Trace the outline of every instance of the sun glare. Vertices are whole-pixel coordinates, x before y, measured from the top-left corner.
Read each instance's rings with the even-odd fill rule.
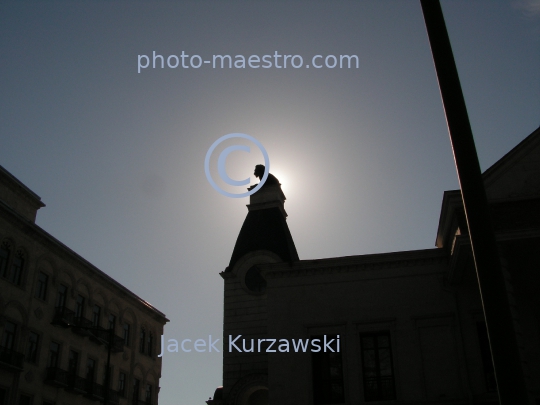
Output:
[[[292,177],[289,175],[285,175],[286,171],[281,168],[278,170],[273,170],[271,167],[271,172],[279,181],[284,192],[287,190],[291,190],[291,183]]]

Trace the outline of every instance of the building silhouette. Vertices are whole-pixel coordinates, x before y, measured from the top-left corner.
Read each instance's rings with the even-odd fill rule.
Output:
[[[78,255],[35,224],[37,210],[44,206],[39,197],[8,172],[0,166],[0,405],[54,405],[107,403],[112,404],[158,404],[159,381],[161,374],[161,358],[157,358],[159,339],[167,319],[164,314]]]
[[[381,403],[386,404],[497,404],[498,400],[489,344],[460,190],[444,191],[435,248],[430,249],[300,261],[285,219],[284,196],[279,185],[264,188],[252,195],[247,216],[239,234],[229,265],[221,274],[224,281],[223,385],[206,404],[213,405],[309,405]],[[483,176],[508,288],[530,397],[540,403],[540,245],[540,127],[487,170]],[[311,341],[334,341],[319,352]],[[268,352],[269,339],[275,339],[274,352]],[[298,342],[310,342],[304,351]]]

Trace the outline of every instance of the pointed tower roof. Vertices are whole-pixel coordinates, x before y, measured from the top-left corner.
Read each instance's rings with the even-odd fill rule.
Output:
[[[248,213],[241,229],[235,245],[229,265],[224,272],[230,272],[238,260],[248,253],[263,250],[269,251],[277,255],[282,261],[287,262],[295,261],[299,259],[294,242],[286,221],[287,214],[284,209],[285,196],[282,191],[280,183],[276,179],[276,183],[270,184],[266,184],[258,191],[250,196],[250,204],[247,205]]]

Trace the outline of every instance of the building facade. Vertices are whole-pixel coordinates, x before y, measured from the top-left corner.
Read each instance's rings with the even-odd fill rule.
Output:
[[[63,405],[104,403],[109,404],[158,404],[159,381],[161,374],[161,358],[157,357],[160,337],[167,319],[164,314],[78,255],[35,224],[37,210],[44,206],[39,197],[13,176],[0,166],[0,405]]]
[[[459,190],[444,192],[435,248],[422,250],[300,261],[285,221],[284,198],[280,186],[254,194],[229,265],[221,275],[224,279],[224,334],[223,385],[207,403],[214,405],[312,405],[377,403],[384,404],[498,404],[495,378],[479,289]],[[531,404],[540,403],[540,232],[540,127],[490,168],[483,175],[507,283]],[[237,348],[229,343],[241,335],[236,343]],[[275,339],[273,351],[266,348]]]

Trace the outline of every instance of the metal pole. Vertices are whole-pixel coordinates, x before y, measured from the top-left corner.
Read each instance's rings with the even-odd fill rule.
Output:
[[[421,3],[444,108],[466,215],[473,254],[488,333],[498,389],[500,404],[505,405],[521,405],[530,404],[516,336],[514,318],[511,311],[505,278],[500,262],[495,236],[491,223],[489,208],[472,133],[455,63],[439,0],[421,0]]]
[[[108,351],[107,355],[106,376],[105,383],[106,385],[104,395],[104,405],[108,405],[109,400],[110,378],[110,361],[112,344],[113,344],[114,331],[113,327],[109,327]]]

